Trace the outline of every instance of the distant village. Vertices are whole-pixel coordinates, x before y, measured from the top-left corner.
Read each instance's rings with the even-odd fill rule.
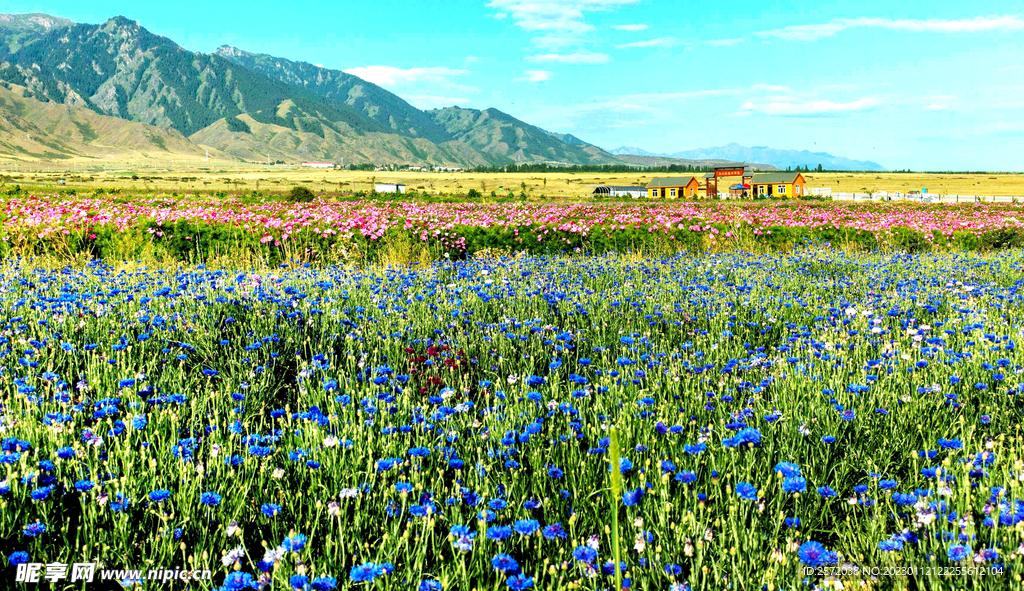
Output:
[[[594,197],[622,197],[660,199],[750,198],[754,197],[771,198],[799,198],[806,195],[805,188],[806,182],[800,171],[784,172],[756,172],[751,167],[743,165],[718,166],[700,178],[696,176],[677,176],[655,177],[645,186],[621,186],[601,185],[595,188],[593,193]]]

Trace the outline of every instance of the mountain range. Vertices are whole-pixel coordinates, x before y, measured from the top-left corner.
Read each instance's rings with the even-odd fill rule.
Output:
[[[211,54],[192,52],[120,15],[100,24],[80,24],[67,19],[37,13],[0,17],[0,151],[13,157],[47,159],[131,155],[150,158],[206,156],[253,161],[319,160],[355,164],[427,164],[468,167],[534,163],[569,165],[707,164],[703,160],[780,163],[772,159],[789,152],[756,148],[762,152],[671,156],[685,160],[639,158],[648,154],[624,148],[613,154],[571,135],[549,132],[495,109],[476,110],[456,106],[425,111],[416,108],[397,95],[347,72],[223,45]]]
[[[809,167],[813,169],[820,165],[826,170],[882,171],[886,169],[875,162],[854,160],[821,152],[776,149],[760,146],[746,147],[736,143],[731,143],[724,146],[684,151],[669,154],[665,153],[652,153],[639,148],[625,146],[609,151],[613,155],[654,157],[695,160],[722,160],[738,162],[762,162],[781,168]]]

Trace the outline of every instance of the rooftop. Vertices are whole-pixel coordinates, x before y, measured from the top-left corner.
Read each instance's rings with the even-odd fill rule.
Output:
[[[800,172],[792,172],[756,173],[751,180],[751,184],[763,184],[786,183],[793,183],[800,174]]]
[[[691,180],[695,180],[693,176],[689,176],[687,177],[658,177],[654,178],[647,184],[647,188],[681,187],[685,186],[691,182]]]

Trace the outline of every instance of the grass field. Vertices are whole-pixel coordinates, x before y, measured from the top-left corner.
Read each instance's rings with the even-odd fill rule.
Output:
[[[8,183],[51,186],[64,179],[68,187],[91,189],[100,187],[143,190],[198,191],[279,192],[301,183],[317,192],[347,192],[370,191],[374,182],[394,182],[407,184],[410,190],[444,194],[465,194],[472,188],[488,196],[492,192],[502,195],[525,192],[531,197],[576,198],[589,195],[597,184],[645,185],[654,174],[555,173],[449,173],[326,171],[288,167],[263,167],[249,164],[206,162],[193,159],[156,166],[109,164],[99,167],[87,163],[25,169],[25,165],[0,164],[0,174],[5,175]],[[856,173],[804,173],[810,187],[830,187],[835,191],[849,192],[906,191],[926,189],[931,193],[968,195],[1024,196],[1024,174]]]

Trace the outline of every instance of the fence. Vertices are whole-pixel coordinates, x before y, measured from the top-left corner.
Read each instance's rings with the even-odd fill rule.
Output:
[[[863,193],[832,193],[832,199],[842,201],[905,201],[923,203],[1024,203],[1024,196],[996,196],[962,195],[916,194],[908,195],[897,193],[887,194],[883,192],[873,194]]]

